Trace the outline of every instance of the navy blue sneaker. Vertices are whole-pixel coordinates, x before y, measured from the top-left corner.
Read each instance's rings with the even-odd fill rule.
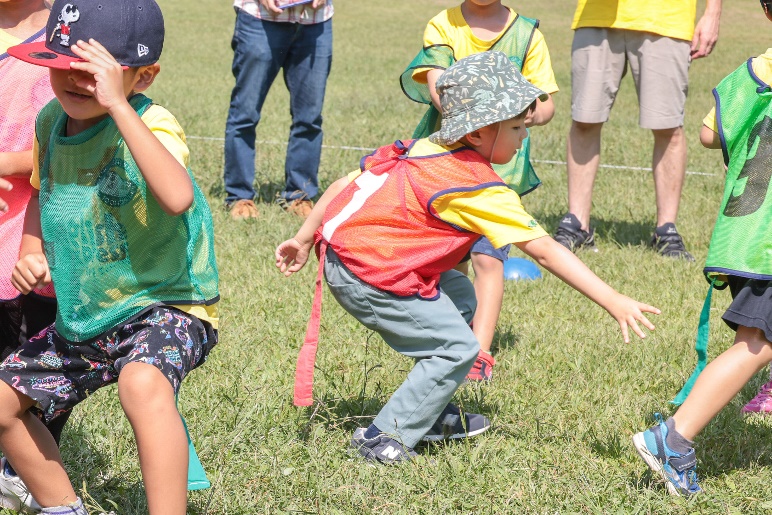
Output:
[[[676,453],[667,447],[666,440],[668,429],[659,413],[655,414],[658,424],[643,432],[638,433],[633,436],[633,443],[638,453],[652,471],[656,472],[665,480],[665,484],[671,495],[688,496],[700,493],[702,490],[699,485],[696,470],[696,460],[694,448],[685,454]]]
[[[448,404],[443,410],[437,420],[427,433],[421,440],[428,442],[440,441],[447,439],[461,439],[474,436],[482,433],[488,430],[491,425],[490,421],[487,417],[477,414],[465,413],[462,415],[458,407],[452,404]]]
[[[394,464],[402,462],[410,461],[417,456],[417,453],[411,448],[405,446],[385,433],[381,433],[374,437],[369,439],[364,436],[367,428],[359,428],[354,431],[351,443],[351,448],[355,450],[367,460],[387,464]]]

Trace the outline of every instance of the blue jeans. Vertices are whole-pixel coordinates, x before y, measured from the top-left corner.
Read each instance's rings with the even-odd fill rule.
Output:
[[[280,197],[288,200],[312,198],[318,194],[318,171],[322,142],[322,106],[332,59],[332,21],[310,25],[262,20],[238,9],[232,43],[234,54],[232,69],[236,82],[232,95],[226,124],[224,181],[227,194],[226,204],[241,199],[253,199],[256,195],[254,188],[256,126],[260,120],[262,107],[271,86],[281,68],[290,96],[290,110],[292,118],[285,164],[285,188]]]

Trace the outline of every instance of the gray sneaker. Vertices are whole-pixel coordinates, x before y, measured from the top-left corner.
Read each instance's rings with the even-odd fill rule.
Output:
[[[413,449],[406,446],[384,433],[370,439],[365,438],[365,434],[366,428],[359,428],[354,431],[351,443],[351,448],[355,450],[366,459],[370,461],[374,461],[385,464],[392,464],[409,461],[416,457],[417,453]]]
[[[695,258],[686,250],[682,237],[678,233],[673,223],[666,223],[660,227],[656,228],[649,244],[651,248],[663,256],[678,259],[683,259],[690,262],[694,262]]]
[[[567,213],[561,221],[553,237],[556,241],[575,254],[580,250],[588,250],[592,252],[598,252],[594,239],[594,229],[591,228],[587,231],[581,229],[581,223],[573,213]]]
[[[3,457],[0,461],[0,508],[9,508],[24,513],[42,513],[42,508],[35,500],[20,477],[15,475],[11,475],[6,472],[6,458]]]
[[[458,407],[452,404],[448,404],[443,410],[437,420],[426,435],[421,439],[426,442],[434,442],[449,439],[461,439],[478,435],[486,431],[490,428],[491,424],[489,419],[483,415],[467,413],[461,413]]]

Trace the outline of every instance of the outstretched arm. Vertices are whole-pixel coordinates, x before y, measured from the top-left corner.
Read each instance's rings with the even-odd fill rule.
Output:
[[[654,325],[644,316],[643,311],[660,315],[660,310],[652,306],[638,302],[617,292],[599,278],[580,260],[571,252],[547,235],[527,242],[515,243],[518,248],[536,260],[542,266],[572,287],[606,310],[619,324],[625,343],[629,342],[628,326],[640,337],[645,339],[645,335],[638,324],[639,322],[647,328],[653,331]]]
[[[718,37],[721,11],[722,7],[722,0],[707,0],[704,13],[696,25],[690,51],[691,58],[696,59],[708,56],[712,51],[716,44]]]
[[[170,215],[178,215],[186,211],[193,203],[193,186],[187,171],[175,158],[145,124],[128,102],[124,83],[126,79],[122,67],[104,47],[91,38],[88,43],[81,41],[71,47],[72,51],[86,62],[73,62],[70,67],[86,72],[90,77],[86,75],[78,80],[77,85],[91,93],[114,120],[147,184],[150,191],[163,210]],[[132,80],[132,87],[141,91],[151,84],[158,70],[157,64],[139,68]]]
[[[312,211],[295,236],[279,245],[275,251],[276,265],[286,277],[298,271],[305,265],[313,245],[315,232],[321,225],[327,206],[349,183],[348,177],[342,177],[329,186],[315,205]]]

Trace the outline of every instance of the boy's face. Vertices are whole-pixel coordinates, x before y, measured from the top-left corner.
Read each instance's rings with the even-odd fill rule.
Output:
[[[490,5],[496,4],[500,4],[502,0],[465,0],[465,3],[473,4],[473,5],[481,7],[486,7]]]
[[[95,83],[93,76],[86,72],[72,69],[68,70],[49,68],[50,80],[53,91],[70,119],[68,126],[68,132],[78,133],[96,124],[107,116],[107,111],[99,103],[90,92],[77,85],[78,81]],[[139,77],[140,69],[132,68],[123,71],[123,88],[126,98],[130,96]]]
[[[527,133],[525,123],[525,116],[502,121],[498,124],[490,125],[479,129],[480,144],[476,148],[477,152],[489,159],[492,164],[505,164],[511,161],[517,151],[521,148],[523,140],[527,137]]]

